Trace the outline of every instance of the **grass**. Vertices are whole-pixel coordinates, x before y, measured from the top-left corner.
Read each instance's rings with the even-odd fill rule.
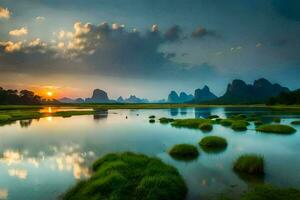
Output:
[[[222,119],[220,122],[221,125],[224,126],[231,126],[233,122],[233,120],[229,119]]]
[[[249,125],[247,121],[243,120],[235,120],[237,121],[233,121],[231,125],[231,128],[236,131],[243,131],[247,130],[247,126]]]
[[[300,120],[295,120],[297,121],[292,121],[291,124],[294,125],[300,125]]]
[[[153,115],[149,116],[150,119],[154,119],[155,117],[155,115]]]
[[[203,123],[199,125],[199,129],[201,129],[203,131],[207,132],[212,130],[213,128],[212,124],[210,123]]]
[[[255,126],[259,126],[263,125],[263,122],[259,120],[257,121],[255,121],[254,124]]]
[[[154,119],[150,119],[149,122],[150,123],[155,123],[155,120]]]
[[[9,121],[11,118],[11,116],[9,115],[0,115],[0,123],[3,122]]]
[[[202,138],[199,144],[204,151],[209,152],[219,152],[219,150],[224,150],[227,146],[228,145],[226,139],[222,137],[216,136],[207,136],[203,138]]]
[[[295,132],[297,132],[295,131],[297,130],[292,127],[288,125],[276,124],[264,124],[266,125],[262,125],[256,128],[256,131],[261,132],[268,133],[285,134],[291,134]]]
[[[173,158],[181,160],[191,160],[197,158],[199,154],[199,152],[196,146],[188,144],[180,144],[173,146],[169,151],[169,153]]]
[[[258,155],[252,154],[247,154],[239,157],[234,163],[233,169],[237,172],[242,173],[253,175],[263,175],[264,173],[264,161],[263,157]]]
[[[89,115],[96,114],[96,111],[94,110],[87,111],[87,110],[82,110],[77,111],[59,111],[52,114],[52,116],[68,117],[82,115]]]
[[[273,122],[278,123],[282,122],[280,121],[282,120],[278,117],[274,117],[276,118],[273,118]]]
[[[160,123],[165,124],[173,122],[175,120],[173,118],[169,118],[163,117],[159,119]]]
[[[197,129],[201,126],[200,125],[204,124],[209,123],[212,121],[208,119],[196,119],[192,118],[194,119],[177,119],[173,121],[171,125],[175,127],[180,127],[193,128]]]
[[[112,199],[116,200],[131,199],[149,200],[160,199],[184,200],[187,193],[187,188],[183,179],[178,172],[173,166],[163,163],[160,159],[148,157],[142,154],[126,153],[122,153],[118,154],[109,154],[95,161],[92,166],[93,172],[91,176],[88,180],[80,182],[66,192],[63,196],[62,200],[81,200]]]
[[[300,190],[291,188],[279,188],[268,185],[259,185],[252,188],[243,195],[242,194],[241,200],[300,200]]]
[[[207,117],[209,118],[207,119],[216,119],[220,117],[217,115],[211,115]]]

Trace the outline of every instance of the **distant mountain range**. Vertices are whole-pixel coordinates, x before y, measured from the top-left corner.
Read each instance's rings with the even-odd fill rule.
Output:
[[[190,94],[189,95],[184,92],[182,92],[178,95],[175,91],[171,91],[169,95],[168,96],[168,102],[171,103],[183,103],[187,102],[192,103],[200,103],[206,101],[212,100],[217,98],[217,96],[210,91],[209,87],[205,85],[201,90],[200,88],[195,90],[194,95]]]
[[[257,80],[256,80],[251,84],[247,84],[243,81],[238,79],[232,81],[232,83],[228,84],[227,89],[224,95],[214,100],[210,101],[209,102],[209,103],[216,104],[246,104],[265,103],[271,97],[277,96],[278,95],[282,92],[289,92],[289,89],[287,87],[283,87],[280,85],[276,83],[274,84],[270,83],[267,79],[262,78]]]
[[[171,91],[166,101],[163,99],[158,101],[154,101],[151,103],[192,103],[215,104],[248,104],[265,103],[272,97],[278,96],[281,92],[289,92],[289,89],[278,84],[277,83],[273,84],[265,78],[261,78],[254,81],[253,84],[247,84],[242,80],[236,79],[227,85],[227,89],[224,95],[218,97],[210,91],[209,87],[205,85],[202,89],[200,88],[195,90],[194,94],[188,94],[182,91],[179,94],[175,91]],[[71,99],[66,97],[59,99],[60,102],[65,103],[150,103],[149,99],[140,98],[134,95],[130,95],[128,98],[124,98],[121,96],[115,100],[109,98],[107,93],[104,90],[96,89],[93,92],[92,97],[84,99],[80,98],[75,99]]]

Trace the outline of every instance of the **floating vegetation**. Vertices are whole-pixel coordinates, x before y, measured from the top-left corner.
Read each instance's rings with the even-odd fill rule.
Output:
[[[151,119],[150,118],[149,123],[155,123],[155,119]]]
[[[264,124],[266,125],[262,125],[256,128],[256,131],[267,133],[286,134],[291,134],[297,131],[296,130],[296,129],[288,125],[276,124]]]
[[[247,130],[247,126],[250,124],[246,121],[242,120],[235,120],[237,121],[233,121],[231,125],[231,128],[236,131],[243,131]]]
[[[294,125],[300,125],[300,120],[295,120],[297,121],[292,121],[291,124]]]
[[[233,169],[237,172],[239,172],[254,175],[263,175],[264,173],[264,160],[262,156],[253,154],[247,154],[239,157],[234,163]]]
[[[233,120],[229,119],[222,119],[220,122],[221,125],[224,126],[231,126],[233,122]]]
[[[212,130],[213,128],[212,124],[208,123],[202,123],[204,124],[200,124],[199,127],[201,130],[207,132]]]
[[[173,122],[175,120],[172,118],[167,118],[163,117],[159,119],[160,123],[165,124]]]
[[[142,154],[126,153],[122,153],[120,154],[109,154],[101,158],[95,162],[92,167],[93,171],[92,176],[87,180],[77,183],[77,185],[67,191],[63,196],[63,200],[75,200],[104,199],[112,199],[116,200],[131,199],[149,200],[156,199],[165,199],[184,200],[187,193],[187,188],[183,179],[175,168],[162,162],[160,159],[148,157]]]
[[[256,121],[255,120],[254,125],[257,126],[263,125],[263,122],[259,120],[260,121]]]
[[[169,150],[169,154],[174,158],[180,160],[191,160],[197,158],[199,154],[199,152],[196,146],[188,144],[178,144],[174,146]]]
[[[171,125],[175,127],[180,127],[193,128],[198,129],[200,126],[201,125],[205,123],[211,123],[211,120],[207,119],[177,119],[173,121]]]
[[[155,115],[153,115],[149,116],[150,119],[154,119],[155,117]]]
[[[226,139],[222,137],[216,136],[207,136],[203,138],[202,138],[199,144],[204,151],[209,152],[219,152],[225,150],[227,146],[228,145]]]
[[[282,120],[278,117],[274,117],[276,118],[273,118],[273,122],[278,123],[282,122],[280,121]]]
[[[220,117],[217,115],[211,115],[206,118],[211,119],[216,119]]]

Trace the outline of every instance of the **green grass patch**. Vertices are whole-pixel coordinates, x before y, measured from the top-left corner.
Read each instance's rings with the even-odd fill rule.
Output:
[[[296,130],[296,129],[288,125],[276,124],[264,124],[266,125],[262,125],[256,128],[256,131],[267,133],[286,134],[291,134],[297,131]]]
[[[272,121],[276,123],[280,123],[281,121],[281,119],[279,117],[275,117],[275,119],[274,117]]]
[[[243,131],[247,130],[247,126],[250,124],[246,121],[244,120],[236,120],[232,122],[231,127],[233,130],[238,131]]]
[[[222,137],[216,136],[207,136],[203,138],[202,138],[199,144],[204,151],[209,152],[216,152],[223,151],[227,146],[228,145],[226,139]]]
[[[211,115],[206,118],[211,119],[216,119],[220,117],[217,115]]]
[[[291,124],[294,125],[300,125],[300,120],[295,120],[297,121],[292,121]]]
[[[149,123],[155,123],[155,119],[151,119],[150,118]]]
[[[210,123],[204,123],[199,125],[199,129],[201,129],[203,131],[207,132],[212,130],[213,129],[213,125]]]
[[[263,175],[264,173],[264,159],[262,156],[258,155],[251,154],[247,154],[239,157],[234,163],[233,169],[237,172],[242,173],[253,175]]]
[[[95,161],[92,167],[93,171],[92,175],[88,180],[79,182],[79,183],[67,191],[63,196],[62,200],[88,200],[109,199],[113,200],[134,199],[146,200],[165,199],[184,200],[187,193],[187,188],[183,179],[175,168],[162,162],[160,159],[148,157],[142,154],[126,153],[122,153],[118,154],[109,154]]]
[[[175,127],[180,127],[193,128],[197,129],[199,128],[201,124],[207,123],[211,123],[211,120],[207,119],[177,119],[173,121],[171,125]]]
[[[11,118],[11,116],[7,115],[1,115],[0,113],[0,123],[3,122],[9,121]]]
[[[96,114],[96,111],[94,110],[89,110],[91,111],[85,110],[81,110],[83,111],[78,110],[80,111],[59,111],[52,114],[50,115],[55,116],[68,117],[82,115],[89,115]]]
[[[163,117],[159,119],[160,123],[165,124],[173,122],[175,120],[173,118],[169,118]]]
[[[220,122],[220,124],[223,126],[227,126],[225,127],[230,126],[231,126],[233,122],[233,120],[229,119],[222,119]]]
[[[199,152],[196,146],[188,144],[180,144],[173,146],[169,151],[169,153],[173,158],[181,160],[191,160],[197,158],[199,154]]]
[[[291,188],[279,188],[268,185],[258,185],[252,188],[243,195],[242,194],[241,200],[300,200],[300,190]]]
[[[257,121],[255,121],[254,124],[255,126],[259,126],[263,125],[263,122],[259,120]]]

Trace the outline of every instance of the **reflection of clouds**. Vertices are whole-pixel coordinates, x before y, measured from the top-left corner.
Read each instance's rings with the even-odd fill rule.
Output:
[[[16,164],[20,163],[23,159],[23,155],[19,152],[10,150],[5,150],[7,151],[4,151],[2,158],[1,157],[0,161],[8,165],[15,164]]]
[[[68,145],[61,147],[53,146],[49,147],[52,153],[50,156],[47,152],[47,156],[42,150],[38,152],[35,157],[29,157],[30,153],[26,151],[21,152],[12,150],[5,150],[0,158],[0,163],[4,164],[8,166],[15,165],[13,166],[20,165],[29,164],[37,168],[41,166],[42,162],[46,162],[51,161],[47,166],[54,170],[72,172],[75,179],[86,178],[84,177],[89,177],[90,174],[88,166],[90,162],[94,159],[95,155],[94,151],[90,151],[84,152],[80,151],[80,146],[76,144],[72,145]],[[12,168],[8,171],[8,175],[17,177],[20,179],[26,179],[28,174],[27,169],[20,169]]]
[[[56,156],[55,161],[56,159],[57,169],[60,171],[73,171],[73,174],[74,178],[79,179],[82,177],[89,177],[90,173],[88,167],[86,167],[85,163],[86,161],[85,160],[87,156],[91,157],[90,155],[85,153],[72,152],[68,154],[63,153],[59,155]]]
[[[4,200],[8,198],[8,190],[5,188],[0,188],[0,200]]]
[[[9,175],[12,176],[16,177],[20,179],[26,179],[28,174],[28,171],[25,169],[9,169],[8,172]]]

